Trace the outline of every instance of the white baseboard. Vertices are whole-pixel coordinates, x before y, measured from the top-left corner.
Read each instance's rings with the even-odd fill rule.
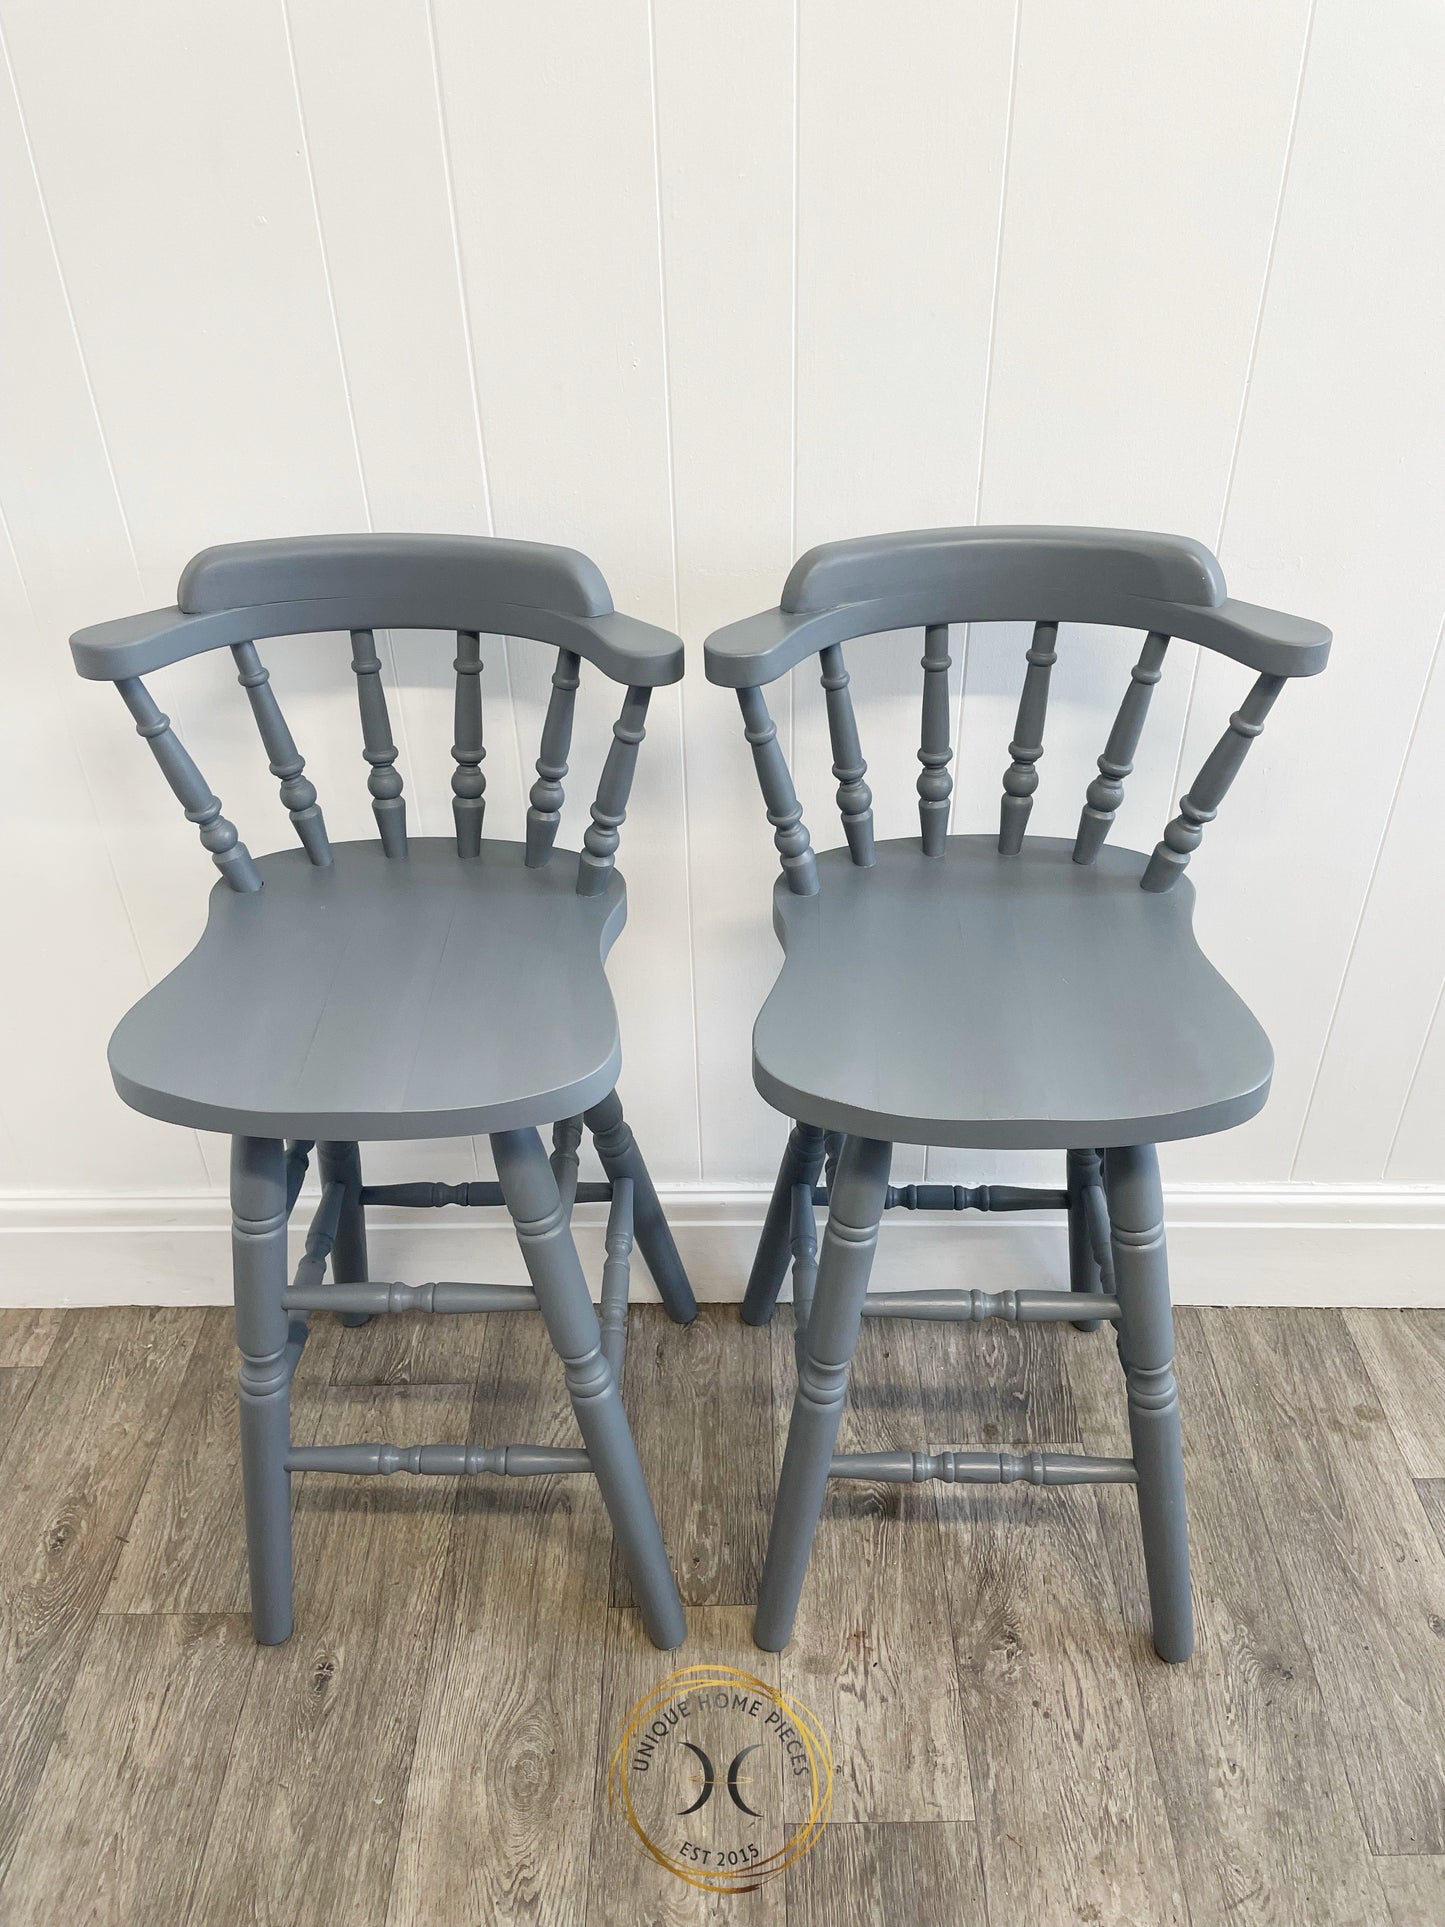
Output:
[[[1284,1305],[1445,1306],[1445,1187],[1260,1185],[1166,1188],[1166,1213],[1175,1299],[1183,1303]],[[220,1192],[198,1191],[179,1195],[0,1194],[0,1306],[230,1303],[228,1203]],[[1066,1279],[1063,1214],[890,1213],[873,1274],[877,1290],[967,1285],[1001,1289]],[[367,1217],[372,1274],[412,1281],[439,1277],[523,1282],[520,1258],[502,1213],[491,1211],[400,1212],[375,1208]],[[699,1299],[740,1299],[766,1202],[766,1191],[676,1187],[661,1196]],[[589,1278],[600,1279],[602,1207],[579,1207],[575,1223]],[[644,1270],[636,1268],[634,1296],[651,1295]],[[304,1196],[295,1217],[300,1226],[308,1215]]]

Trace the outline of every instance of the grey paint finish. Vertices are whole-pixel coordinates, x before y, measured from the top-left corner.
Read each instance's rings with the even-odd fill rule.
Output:
[[[1153,630],[1194,641],[1257,670],[1286,676],[1319,673],[1328,658],[1330,632],[1318,624],[1227,597],[1218,563],[1199,544],[1184,538],[1105,529],[1056,529],[1041,527],[917,531],[829,544],[810,552],[796,564],[778,607],[730,625],[709,637],[705,652],[708,678],[723,686],[744,687],[770,682],[810,654],[853,637],[912,627],[971,621],[1064,621]]]
[[[1009,528],[920,531],[825,545],[794,565],[777,608],[717,632],[706,645],[709,678],[737,690],[784,873],[774,890],[774,923],[785,961],[753,1031],[754,1079],[763,1098],[794,1120],[742,1308],[746,1323],[769,1320],[792,1245],[799,1379],[753,1632],[760,1647],[777,1650],[789,1639],[828,1477],[913,1481],[1136,1484],[1157,1653],[1170,1662],[1190,1656],[1193,1633],[1180,1433],[1156,1141],[1229,1128],[1258,1112],[1268,1093],[1273,1058],[1265,1033],[1194,942],[1192,890],[1174,888],[1287,676],[1321,670],[1331,638],[1320,626],[1228,600],[1218,562],[1194,541],[1125,531]],[[851,1357],[862,1317],[1068,1322],[1087,1332],[1116,1320],[1134,1456],[1130,1459],[950,1450],[833,1455]],[[868,1297],[867,1274],[883,1211],[906,1198],[886,1184],[892,1142],[1066,1150],[1067,1189],[1045,1199],[1068,1210],[1071,1291],[930,1290]],[[814,650],[821,655],[838,779],[861,761],[850,708],[840,750],[841,641],[914,625],[925,627],[919,842],[859,843],[852,796],[838,791],[849,848],[814,854],[761,689]],[[1105,847],[1172,635],[1194,640],[1255,668],[1259,677],[1151,855]],[[1148,632],[1089,790],[1075,841],[1027,836],[1061,620],[1141,627]],[[1034,622],[996,837],[948,836],[947,624],[1020,619]],[[975,1202],[971,1188],[922,1185],[905,1202],[919,1208],[963,1208]],[[818,1200],[830,1208],[820,1259],[812,1215]]]
[[[851,1137],[844,1143],[819,1260],[811,1310],[801,1339],[798,1380],[754,1621],[754,1639],[765,1650],[782,1650],[790,1638],[830,1470],[844,1402],[849,1366],[856,1347],[887,1185],[893,1147],[886,1143]]]
[[[626,896],[614,862],[652,685],[681,673],[681,643],[616,615],[599,572],[569,550],[458,538],[351,537],[239,545],[202,554],[183,573],[178,610],[103,626],[72,639],[80,673],[114,679],[155,759],[221,872],[203,936],[190,955],[125,1016],[110,1042],[116,1089],[133,1107],[173,1122],[230,1132],[243,1473],[255,1637],[276,1644],[292,1631],[290,1470],[388,1475],[595,1473],[650,1636],[666,1647],[683,1638],[683,1614],[618,1392],[634,1234],[674,1318],[692,1317],[694,1297],[614,1089],[622,1053],[603,961],[625,918]],[[364,1443],[291,1447],[289,1387],[320,1309],[356,1326],[376,1314],[540,1310],[560,1359],[587,1451],[517,1446]],[[500,1184],[375,1187],[370,1195],[423,1205],[506,1203],[515,1224],[533,1287],[369,1280],[359,1140],[463,1135],[491,1135]],[[254,861],[142,682],[141,670],[227,644],[302,848]],[[254,638],[331,627],[349,629],[368,784],[380,842],[332,845]],[[411,839],[374,629],[381,622],[456,629],[452,792],[455,840]],[[559,660],[525,845],[486,841],[481,634],[499,627],[558,643]],[[579,659],[585,654],[626,685],[583,852],[554,852]],[[608,1173],[609,1220],[600,1327],[570,1232],[584,1113]],[[287,1223],[318,1144],[323,1189],[293,1281],[287,1278]],[[537,1125],[555,1126],[556,1172],[541,1149]]]
[[[289,1449],[291,1360],[287,1356],[289,1321],[282,1299],[287,1283],[285,1146],[279,1141],[239,1136],[233,1140],[231,1174],[236,1336],[242,1359],[239,1375],[240,1432],[254,1635],[260,1644],[276,1644],[288,1638],[292,1629],[290,1476],[286,1464]]]
[[[299,850],[269,854],[256,865],[266,888],[248,896],[214,888],[206,929],[194,951],[122,1019],[109,1046],[112,1074],[124,1101],[149,1115],[214,1130],[349,1141],[484,1132],[573,1115],[605,1098],[618,1080],[621,1051],[616,1014],[602,961],[625,920],[625,890],[615,871],[603,895],[581,899],[574,888],[576,858],[560,851],[543,870],[526,870],[522,844],[487,841],[475,860],[460,862],[450,839],[411,839],[407,861],[390,861],[374,843],[337,843],[332,865],[316,870]]]
[[[684,652],[677,636],[616,611],[596,566],[569,550],[486,537],[375,535],[312,537],[230,545],[201,553],[183,572],[176,606],[109,621],[79,631],[70,641],[78,673],[97,681],[133,677],[221,646],[273,636],[395,627],[466,631],[531,638],[570,649],[621,683],[663,685],[681,678]]]
[[[1112,1148],[1106,1153],[1107,1190],[1116,1288],[1120,1308],[1119,1355],[1124,1371],[1155,1649],[1163,1660],[1176,1664],[1192,1654],[1194,1637],[1178,1388],[1174,1371],[1174,1344],[1157,1154],[1151,1145]]]
[[[685,1636],[685,1616],[622,1405],[614,1370],[603,1350],[601,1326],[586,1285],[557,1187],[535,1129],[493,1134],[491,1142],[499,1176],[516,1227],[524,1261],[555,1351],[563,1362],[569,1396],[649,1637],[659,1648],[675,1648]]]
[[[1247,1008],[1198,949],[1192,931],[1193,891],[1183,886],[1161,897],[1137,888],[1146,859],[1138,852],[1107,847],[1093,866],[1077,866],[1065,839],[1028,838],[1019,856],[1001,857],[991,836],[949,838],[944,862],[926,859],[913,839],[881,841],[873,869],[856,869],[843,849],[819,854],[817,895],[796,898],[781,880],[774,892],[774,921],[787,956],[754,1030],[754,1079],[763,1097],[783,1114],[829,1129],[889,1134],[890,1141],[1001,1148],[1060,1148],[1157,1141],[1228,1128],[1262,1108],[1273,1068],[1269,1041]],[[948,1022],[939,1022],[938,985],[949,985]]]

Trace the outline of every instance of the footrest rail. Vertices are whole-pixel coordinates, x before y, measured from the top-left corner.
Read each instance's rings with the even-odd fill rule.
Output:
[[[1013,1453],[949,1451],[934,1454],[905,1452],[833,1454],[828,1475],[833,1478],[900,1483],[927,1482],[998,1484],[1022,1482],[1043,1486],[1138,1482],[1133,1460],[1046,1452]]]
[[[396,1282],[370,1282],[339,1284],[301,1284],[298,1267],[298,1284],[283,1294],[282,1303],[289,1309],[309,1312],[317,1310],[370,1314],[393,1313],[415,1310],[431,1313],[448,1314],[537,1309],[535,1293],[528,1287],[484,1283],[432,1282],[413,1285]]]
[[[938,1321],[983,1322],[993,1318],[1016,1323],[1069,1322],[1080,1318],[1082,1307],[1090,1318],[1118,1320],[1119,1300],[1111,1295],[1025,1289],[994,1292],[978,1290],[942,1290],[869,1293],[864,1301],[863,1316]]]
[[[358,1443],[346,1445],[289,1448],[285,1462],[287,1471],[389,1476],[397,1472],[428,1476],[452,1476],[474,1474],[509,1476],[586,1473],[592,1470],[589,1456],[585,1449],[569,1449],[520,1444],[491,1447],[471,1445],[427,1445],[399,1446],[389,1443]]]

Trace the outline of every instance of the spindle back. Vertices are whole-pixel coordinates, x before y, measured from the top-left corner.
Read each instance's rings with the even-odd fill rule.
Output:
[[[482,691],[484,635],[524,637],[555,646],[557,659],[527,820],[526,863],[534,868],[548,863],[559,826],[581,661],[587,660],[626,690],[578,861],[577,891],[586,896],[604,891],[614,862],[651,690],[681,677],[683,652],[677,636],[616,612],[597,566],[576,551],[542,544],[481,537],[366,534],[245,542],[207,549],[182,571],[176,606],[83,629],[70,640],[77,671],[85,678],[113,681],[227,885],[242,892],[262,887],[254,860],[144,683],[144,674],[215,649],[230,649],[282,799],[310,862],[323,867],[333,859],[322,811],[256,645],[264,639],[330,631],[349,633],[367,781],[380,840],[388,858],[407,858],[406,803],[375,637],[378,628],[435,629],[455,633],[453,816],[459,858],[481,854],[485,799]]]
[[[817,869],[800,805],[762,689],[812,654],[819,655],[844,834],[855,865],[874,863],[872,803],[841,645],[849,639],[917,626],[925,635],[918,788],[921,847],[931,858],[945,855],[950,802],[949,627],[954,623],[1027,620],[1033,625],[1000,809],[999,850],[1005,857],[1020,854],[1039,776],[1050,682],[1061,622],[1141,629],[1146,637],[1085,798],[1073,854],[1080,865],[1094,861],[1118,810],[1170,638],[1186,638],[1255,670],[1257,679],[1181,803],[1139,879],[1146,891],[1166,891],[1183,871],[1285,680],[1324,669],[1331,635],[1318,624],[1230,599],[1214,555],[1190,538],[1108,529],[1000,527],[908,532],[837,542],[810,550],[792,567],[778,607],[724,628],[708,638],[705,653],[708,679],[736,689],[787,885],[798,895],[818,890]]]

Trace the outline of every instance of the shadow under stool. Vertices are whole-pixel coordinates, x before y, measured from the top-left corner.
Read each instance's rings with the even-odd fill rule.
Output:
[[[684,1638],[684,1615],[619,1393],[634,1237],[673,1320],[690,1321],[696,1302],[616,1091],[622,1048],[603,962],[626,917],[626,891],[614,861],[652,688],[680,678],[683,648],[675,636],[617,613],[597,567],[569,549],[481,537],[362,535],[242,543],[203,551],[182,572],[176,606],[82,630],[71,642],[80,675],[113,682],[219,872],[204,933],[189,956],[120,1021],[108,1053],[117,1092],[141,1113],[232,1137],[233,1247],[242,1458],[254,1636],[275,1644],[292,1632],[291,1473],[592,1475],[597,1479],[651,1640],[666,1649]],[[333,1310],[348,1324],[413,1308],[434,1314],[539,1309],[563,1368],[584,1447],[356,1444],[296,1448],[290,1438],[290,1385],[314,1311]],[[229,650],[300,848],[253,858],[145,685],[146,673],[223,648]],[[377,841],[333,842],[259,652],[258,639],[347,632]],[[375,632],[394,627],[455,632],[454,836],[410,837]],[[557,651],[523,844],[483,837],[482,634],[536,639]],[[368,1206],[506,1205],[531,1285],[378,1282],[368,1276],[365,1213]],[[582,661],[625,688],[581,852],[555,848]],[[361,1142],[488,1135],[498,1183],[366,1185]],[[600,1321],[571,1234],[576,1200],[609,1203]],[[315,1148],[322,1191],[294,1277],[287,1266],[287,1225]],[[591,1132],[608,1182],[578,1184],[583,1125]],[[550,1158],[538,1126],[554,1127]]]
[[[1270,1043],[1250,1011],[1199,950],[1192,932],[1194,889],[1183,873],[1286,679],[1324,669],[1331,636],[1319,625],[1230,599],[1216,558],[1187,538],[1108,530],[1015,527],[906,532],[822,545],[794,564],[778,607],[714,633],[705,647],[708,678],[736,690],[782,867],[772,909],[785,960],[753,1032],[754,1083],[767,1102],[793,1121],[746,1291],[744,1320],[769,1321],[792,1253],[799,1372],[755,1621],[756,1643],[776,1651],[789,1641],[828,1480],[1133,1484],[1137,1494],[1156,1652],[1170,1662],[1190,1656],[1193,1632],[1179,1406],[1156,1144],[1239,1125],[1264,1106],[1273,1069]],[[1113,1325],[1126,1388],[1132,1457],[956,1450],[839,1455],[834,1448],[862,1317]],[[880,1220],[888,1208],[1067,1211],[1071,1290],[868,1292]],[[1253,670],[1256,678],[1151,854],[1106,843],[1172,637],[1199,644]],[[1061,623],[1130,627],[1146,635],[1071,840],[1026,835]],[[1032,622],[997,835],[950,835],[950,623]],[[877,840],[842,643],[915,626],[924,630],[918,838]],[[814,853],[763,688],[815,654],[819,659],[845,847]],[[1058,1189],[889,1184],[894,1143],[1064,1152],[1066,1183]],[[828,1207],[820,1255],[814,1211]]]

